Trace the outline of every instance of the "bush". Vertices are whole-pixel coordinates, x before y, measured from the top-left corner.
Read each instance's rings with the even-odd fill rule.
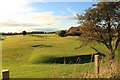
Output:
[[[68,33],[65,35],[70,36],[80,36],[82,33],[79,31],[75,31],[71,33]]]
[[[58,31],[57,34],[61,37],[65,37],[66,35],[66,30],[60,30],[62,31]]]

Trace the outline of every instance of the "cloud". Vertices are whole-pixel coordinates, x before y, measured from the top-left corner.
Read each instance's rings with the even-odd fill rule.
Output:
[[[99,0],[34,0],[32,1],[44,2],[97,2]]]
[[[60,14],[65,14],[65,11],[59,11]]]
[[[48,30],[52,29],[50,30],[56,29],[60,29],[61,26],[60,26],[64,21],[64,23],[66,22],[70,22],[71,20],[75,20],[75,17],[73,16],[69,16],[65,17],[61,16],[56,16],[55,17],[54,12],[50,11],[44,12],[34,12],[34,8],[31,8],[33,7],[28,4],[31,4],[33,2],[45,2],[47,1],[39,0],[2,0],[0,3],[0,29],[1,27],[0,32],[17,31],[26,30],[30,30],[30,31],[35,29],[39,29],[40,27],[40,29],[44,28],[42,29],[48,28],[45,30],[50,29]],[[68,8],[67,10],[72,13],[73,13],[72,10]],[[61,13],[63,13],[62,11]]]
[[[56,16],[55,17],[54,12],[33,12],[29,13],[23,15],[25,16],[18,16],[14,17],[11,19],[7,20],[7,21],[0,24],[0,25],[5,26],[39,26],[42,25],[40,26],[45,25],[49,25],[61,23],[62,21],[66,21],[75,20],[75,17],[73,16],[69,16],[65,17],[61,16]]]
[[[19,16],[21,15],[17,16],[13,17],[13,18],[1,23],[0,22],[0,27],[5,30],[5,28],[5,27],[10,28],[14,28],[14,32],[16,28],[18,32],[18,30],[26,30],[31,31],[37,29],[51,30],[55,30],[55,29],[57,30],[61,28],[61,27],[60,25],[64,22],[68,22],[72,20],[75,20],[75,17],[73,16],[69,16],[65,17],[61,16],[56,16],[55,17],[54,12],[50,12],[52,11],[48,12],[35,12],[27,13],[23,15]],[[3,26],[4,28],[2,28]]]
[[[25,13],[31,12],[33,10],[32,7],[28,6],[31,2],[28,0],[1,0],[0,3],[0,22],[2,22],[13,17],[13,16]]]
[[[68,12],[69,12],[75,16],[76,16],[76,12],[70,8],[66,8]]]
[[[42,2],[46,3],[50,1],[45,0],[47,1],[43,0],[31,0],[31,2]]]
[[[49,32],[59,30],[58,28],[34,28],[33,31],[42,31]]]

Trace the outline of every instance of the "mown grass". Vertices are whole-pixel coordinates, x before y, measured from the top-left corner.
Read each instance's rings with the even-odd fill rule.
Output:
[[[24,36],[20,35],[14,36],[6,36],[6,39],[2,41],[3,46],[2,47],[2,69],[9,69],[10,71],[10,77],[13,78],[52,78],[61,78],[66,77],[64,78],[75,77],[79,77],[81,76],[80,73],[84,75],[84,74],[86,71],[93,72],[94,66],[93,68],[94,63],[92,62],[80,64],[74,63],[67,64],[61,63],[55,63],[54,59],[59,60],[59,61],[65,57],[72,56],[89,55],[94,54],[97,52],[90,47],[92,46],[99,50],[100,52],[104,54],[108,52],[107,51],[106,47],[101,44],[95,44],[97,45],[89,44],[88,46],[81,48],[75,49],[75,48],[80,46],[81,42],[74,37],[58,37],[57,35],[53,34],[41,34],[39,35],[28,35]],[[87,60],[86,58],[85,60]]]

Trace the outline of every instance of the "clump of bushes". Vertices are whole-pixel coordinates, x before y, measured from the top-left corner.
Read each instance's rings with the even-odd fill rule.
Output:
[[[80,36],[82,33],[79,31],[75,31],[71,33],[68,33],[65,35],[70,36]]]
[[[66,35],[66,30],[63,30],[55,32],[61,37],[65,37]]]

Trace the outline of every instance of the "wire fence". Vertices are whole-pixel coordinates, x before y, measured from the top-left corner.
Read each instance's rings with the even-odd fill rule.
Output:
[[[118,65],[117,61],[113,62],[112,66],[108,66],[108,64],[107,60],[103,59],[102,58],[101,60],[99,55],[93,55],[92,54],[91,59],[89,63],[81,64],[80,65],[81,60],[79,57],[76,61],[76,64],[72,64],[71,62],[73,61],[69,61],[69,63],[67,64],[65,63],[60,66],[55,63],[54,62],[53,67],[51,71],[51,78],[120,78],[119,72],[120,72],[119,68],[118,70],[119,64]],[[4,80],[3,78],[8,78],[9,73],[9,71],[8,69],[8,71],[3,71],[2,73],[2,79]],[[22,75],[22,74],[31,75],[32,75],[31,71],[25,71],[27,72],[22,72],[19,74],[15,74],[14,76],[16,76],[17,75],[18,77]],[[36,74],[43,74],[39,72],[40,71],[34,70],[32,71]],[[64,71],[59,69],[61,69],[61,67],[65,67],[64,70]],[[74,68],[72,67],[72,70],[71,67],[71,66],[75,66],[74,67]],[[94,60],[93,62],[93,58],[94,56]],[[5,73],[7,72],[8,72],[8,73]],[[5,76],[7,75],[7,77]]]

